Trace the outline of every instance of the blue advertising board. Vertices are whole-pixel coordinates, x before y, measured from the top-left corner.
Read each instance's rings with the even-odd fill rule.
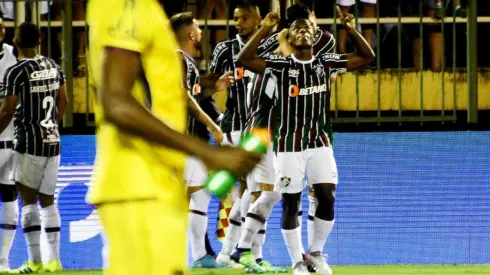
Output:
[[[335,133],[335,152],[339,173],[336,213],[336,223],[325,250],[332,265],[375,264],[477,264],[490,262],[490,132],[402,132],[398,133]],[[61,246],[61,260],[66,269],[97,269],[102,267],[100,227],[96,211],[92,206],[86,205],[84,200],[90,180],[95,156],[95,136],[62,136],[63,145],[57,192],[57,201],[62,219]],[[280,230],[281,202],[275,208],[268,225],[264,257],[277,265],[289,265],[290,261]],[[27,257],[23,235],[19,225],[10,256],[11,267],[18,267]],[[221,246],[214,236],[219,201],[213,198],[209,211],[210,222],[208,230],[214,249],[218,252]],[[306,214],[303,218],[303,240],[306,245]],[[303,211],[307,214],[308,200],[303,196]]]

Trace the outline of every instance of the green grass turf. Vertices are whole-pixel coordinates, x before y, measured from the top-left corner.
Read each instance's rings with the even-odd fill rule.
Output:
[[[406,275],[410,274],[423,275],[449,275],[472,274],[490,274],[490,265],[381,265],[379,266],[334,266],[333,269],[335,275]],[[247,274],[243,270],[231,269],[210,270],[202,269],[196,269],[190,271],[189,275],[234,275]],[[49,273],[55,275],[102,275],[102,271],[64,271],[66,272],[54,273]]]

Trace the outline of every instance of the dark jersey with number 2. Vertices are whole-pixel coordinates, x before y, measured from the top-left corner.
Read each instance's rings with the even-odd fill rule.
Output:
[[[41,56],[33,59],[24,59],[7,70],[4,79],[5,88],[4,86],[3,96],[18,96],[18,103],[14,115],[15,136],[14,141],[14,150],[18,152],[36,156],[49,157],[60,155],[60,137],[58,129],[58,111],[57,104],[59,96],[60,87],[65,83],[64,75],[56,63],[52,59]]]
[[[263,82],[258,101],[260,109],[269,109],[275,106],[274,115],[276,119],[273,126],[274,152],[298,152],[311,148],[326,147],[330,146],[328,131],[330,127],[330,110],[331,78],[332,74],[345,72],[347,67],[347,54],[324,54],[307,61],[298,60],[293,56],[285,57],[273,54],[266,57],[267,67],[263,77]],[[255,119],[255,126],[268,127],[269,114],[258,115]]]

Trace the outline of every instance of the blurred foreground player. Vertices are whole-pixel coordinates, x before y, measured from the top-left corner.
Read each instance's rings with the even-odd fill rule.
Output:
[[[183,178],[185,154],[196,156],[211,169],[228,170],[242,176],[247,174],[260,159],[260,155],[229,147],[214,147],[194,137],[184,135],[186,128],[186,95],[182,86],[182,66],[176,51],[177,45],[168,20],[161,6],[155,0],[91,0],[88,5],[90,67],[97,89],[97,98],[95,105],[97,124],[97,162],[95,168],[97,174],[88,193],[88,203],[96,204],[105,235],[104,250],[109,254],[105,259],[105,274],[130,275],[138,274],[153,275],[171,275],[184,274],[186,267],[186,231],[188,202]]]
[[[0,132],[6,129],[13,115],[15,130],[13,177],[22,202],[22,215],[21,220],[28,251],[28,261],[12,273],[34,273],[46,271],[51,272],[61,271],[62,267],[59,258],[60,229],[61,223],[59,212],[54,200],[60,156],[60,137],[58,129],[67,103],[64,76],[59,67],[52,59],[40,56],[36,52],[40,39],[40,33],[38,27],[32,23],[24,22],[18,28],[15,34],[14,43],[19,53],[19,62],[8,70],[4,78],[4,96],[0,110]],[[48,243],[47,260],[43,267],[40,247],[41,225],[45,231]],[[37,202],[41,205],[41,210],[38,209]]]
[[[0,240],[1,244],[0,257],[0,272],[9,271],[9,254],[16,231],[18,220],[18,211],[17,194],[14,181],[10,180],[9,176],[13,163],[13,151],[12,153],[14,134],[14,130],[13,119],[11,119],[6,129],[0,135],[0,193],[2,205],[2,210],[0,218],[0,229],[1,235]],[[3,79],[8,68],[16,64],[17,59],[13,52],[14,48],[3,42],[5,35],[5,28],[1,14],[0,16],[0,90],[3,90],[4,84]]]
[[[302,181],[306,175],[316,194],[318,202],[314,222],[314,236],[308,251],[308,259],[314,266],[319,275],[331,275],[332,271],[323,258],[322,251],[334,224],[334,208],[336,187],[338,182],[337,169],[329,136],[330,127],[329,123],[331,79],[333,73],[339,73],[360,68],[368,64],[374,59],[374,53],[362,36],[356,31],[352,15],[345,15],[339,12],[339,19],[348,30],[356,44],[359,53],[339,54],[326,53],[316,57],[313,52],[314,36],[314,25],[306,18],[297,18],[289,27],[289,41],[295,50],[291,56],[269,55],[266,59],[256,56],[256,48],[260,45],[260,41],[267,36],[272,27],[278,23],[279,17],[277,13],[269,13],[264,20],[261,28],[245,46],[238,56],[238,60],[247,68],[259,74],[264,74],[263,87],[258,104],[265,109],[275,106],[276,121],[273,128],[275,179],[274,191],[282,192],[283,203],[282,232],[293,266],[293,274],[298,275],[310,274],[302,255],[301,238],[298,220],[298,206],[304,186]],[[257,117],[256,127],[268,127],[269,113],[262,117]]]
[[[219,144],[222,140],[222,132],[215,122],[220,115],[212,97],[202,98],[201,89],[211,88],[218,90],[224,90],[231,84],[229,78],[232,73],[227,73],[217,80],[212,76],[200,76],[199,69],[194,59],[201,43],[201,31],[197,22],[190,11],[174,15],[170,20],[172,28],[175,33],[179,47],[178,51],[183,62],[183,87],[187,90],[189,115],[188,128],[188,134],[195,136],[206,142],[210,139],[209,132],[213,135],[215,142]],[[203,187],[208,174],[203,163],[197,157],[188,157],[186,161],[185,176],[187,191],[190,199],[188,219],[189,223],[188,231],[190,240],[192,268],[219,268],[227,266],[218,264],[215,260],[206,250],[206,235],[208,220],[207,211],[212,194]]]

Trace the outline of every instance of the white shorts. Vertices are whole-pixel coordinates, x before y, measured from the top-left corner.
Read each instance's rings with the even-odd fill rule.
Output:
[[[247,178],[247,182],[248,188],[250,192],[261,191],[259,184],[274,184],[275,173],[274,168],[274,158],[273,145],[271,144],[268,149],[266,154],[264,155],[262,159],[252,171]]]
[[[186,186],[188,187],[203,186],[207,178],[208,174],[205,166],[200,159],[193,157],[188,157],[186,160],[185,172],[184,173],[184,178],[186,182]]]
[[[57,182],[58,171],[60,160],[60,156],[44,157],[36,156],[14,152],[14,160],[13,171],[11,179],[23,185],[36,190],[40,193],[46,195],[54,195]]]
[[[346,7],[355,5],[356,0],[337,0],[337,4],[341,6],[345,6]],[[371,4],[376,4],[377,2],[377,0],[361,0],[361,2]]]
[[[11,185],[15,185],[15,182],[10,179],[11,177],[11,173],[13,165],[13,150],[11,149],[0,149],[0,184]]]
[[[338,179],[336,162],[333,155],[333,151],[331,147],[322,147],[320,148],[308,149],[301,152],[278,152],[274,159],[275,173],[275,182],[274,191],[284,193],[301,193],[305,186],[304,176],[307,175],[307,182],[309,186],[318,183],[325,183],[338,184]]]
[[[238,146],[241,138],[242,133],[239,131],[235,131],[228,133],[224,133],[223,140],[221,144],[224,145]]]

